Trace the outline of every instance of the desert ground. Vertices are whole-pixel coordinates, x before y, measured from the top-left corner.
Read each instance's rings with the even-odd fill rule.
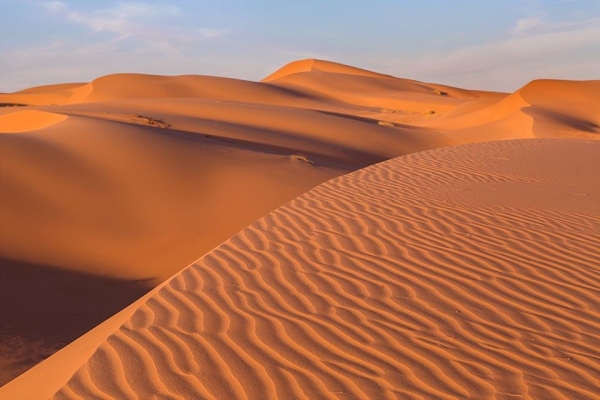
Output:
[[[303,60],[290,63],[259,82],[198,75],[172,76],[121,74],[104,76],[87,83],[58,84],[0,94],[0,385],[1,399],[177,398],[236,399],[455,399],[595,399],[600,391],[600,81],[534,80],[513,93],[486,92],[403,79],[323,60]]]

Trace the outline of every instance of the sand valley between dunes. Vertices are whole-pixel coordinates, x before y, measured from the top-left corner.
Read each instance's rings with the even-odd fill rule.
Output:
[[[108,75],[87,83],[50,85],[0,95],[0,383],[1,399],[145,399],[149,398],[280,399],[595,399],[600,391],[600,127],[600,81],[535,80],[512,94],[462,89],[398,78],[322,60],[294,61],[259,82],[204,76]]]

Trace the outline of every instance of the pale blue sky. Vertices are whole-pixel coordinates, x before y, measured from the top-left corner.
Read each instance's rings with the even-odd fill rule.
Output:
[[[600,0],[466,0],[376,1],[330,0],[312,1],[259,0],[253,1],[230,0],[136,1],[0,0],[0,92],[12,91],[43,84],[88,81],[103,75],[120,72],[134,72],[160,74],[200,74],[259,80],[290,61],[307,58],[327,59],[401,77],[471,88],[512,91],[536,78],[600,79]]]

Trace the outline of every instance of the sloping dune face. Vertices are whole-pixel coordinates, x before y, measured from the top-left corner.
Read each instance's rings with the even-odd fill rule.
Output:
[[[528,114],[534,116],[534,121],[533,131],[536,136],[554,136],[558,133],[565,135],[576,136],[578,132],[585,132],[600,135],[600,80],[590,81],[537,80],[528,84],[519,91],[523,99],[532,105],[523,111]]]
[[[107,339],[53,398],[245,398],[249,399],[352,398],[366,399],[407,398],[449,399],[456,398],[592,399],[597,395],[598,319],[600,226],[598,170],[588,167],[598,160],[600,142],[548,139],[493,142],[427,151],[391,160],[327,182],[264,217],[177,275],[145,301],[125,324]]]
[[[68,116],[59,114],[33,110],[24,110],[0,115],[0,133],[16,133],[39,130],[66,120]]]
[[[338,63],[328,61],[312,59],[306,59],[292,62],[281,68],[267,77],[263,79],[263,82],[273,81],[287,76],[303,72],[320,71],[351,75],[378,77],[390,77],[390,76]]]

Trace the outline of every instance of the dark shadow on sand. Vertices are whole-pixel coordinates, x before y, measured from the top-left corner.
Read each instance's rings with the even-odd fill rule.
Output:
[[[135,301],[153,288],[150,280],[120,280],[61,270],[53,267],[43,266],[7,259],[0,259],[0,386],[13,379]]]

